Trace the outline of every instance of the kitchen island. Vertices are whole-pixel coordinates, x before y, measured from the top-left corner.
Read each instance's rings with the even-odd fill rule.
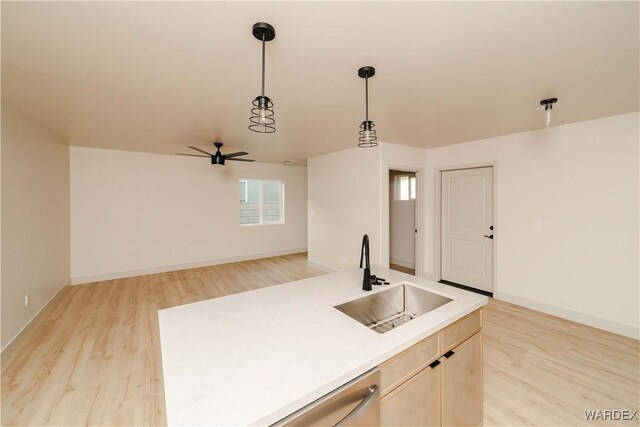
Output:
[[[387,278],[391,285],[375,286],[372,292],[362,291],[362,269],[354,269],[158,311],[159,319],[167,419],[169,425],[270,425],[433,335],[487,303],[486,297],[373,265],[372,274]],[[453,300],[384,334],[377,333],[338,310],[334,306],[402,284],[409,283]]]

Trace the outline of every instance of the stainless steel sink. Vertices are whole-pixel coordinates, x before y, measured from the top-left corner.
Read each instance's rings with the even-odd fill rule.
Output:
[[[386,290],[335,306],[340,311],[373,330],[381,334],[389,331],[419,316],[427,313],[451,301],[451,299],[429,291],[408,284],[404,284]]]

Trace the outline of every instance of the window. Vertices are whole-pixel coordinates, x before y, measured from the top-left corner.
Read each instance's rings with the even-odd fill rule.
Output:
[[[395,195],[394,199],[400,201],[416,200],[416,177],[408,175],[398,175],[394,177],[395,181]]]
[[[248,188],[247,181],[245,180],[241,180],[239,181],[240,187],[240,203],[247,202],[247,200],[248,192],[247,194]]]
[[[275,224],[280,224],[284,223],[284,182],[277,180],[239,179],[239,186],[240,218],[240,225]]]

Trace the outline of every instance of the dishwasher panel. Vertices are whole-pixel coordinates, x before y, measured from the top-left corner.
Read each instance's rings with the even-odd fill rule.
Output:
[[[292,427],[307,426],[367,427],[380,425],[380,374],[377,368],[362,375],[274,424],[274,426]]]

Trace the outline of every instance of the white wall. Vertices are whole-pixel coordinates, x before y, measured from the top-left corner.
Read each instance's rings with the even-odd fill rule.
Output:
[[[362,236],[367,233],[370,239],[371,263],[381,265],[380,174],[379,149],[352,148],[333,153],[308,159],[308,210],[309,260],[333,270],[343,270],[353,268],[359,265]]]
[[[411,268],[415,268],[415,200],[395,200],[395,177],[399,175],[406,175],[407,172],[392,171],[388,173],[389,179],[389,234],[389,262],[406,267]],[[415,176],[415,174],[410,174],[410,176]]]
[[[632,113],[552,128],[425,150],[387,143],[375,149],[351,149],[309,159],[309,255],[311,260],[337,270],[357,266],[360,235],[367,231],[372,239],[372,262],[385,266],[389,256],[388,247],[389,200],[387,175],[389,168],[419,171],[418,191],[423,200],[416,221],[424,240],[416,259],[416,269],[428,278],[437,279],[436,173],[439,169],[493,163],[498,207],[494,213],[496,266],[494,292],[495,297],[628,336],[638,337],[640,318],[640,226],[639,113]],[[541,230],[533,229],[533,220],[540,221]]]
[[[494,214],[496,262],[494,293],[496,297],[637,338],[640,320],[639,233],[639,114],[633,113],[557,127],[542,131],[528,132],[449,146],[428,150],[426,174],[426,205],[435,205],[436,189],[436,169],[495,161],[494,176],[496,183],[497,210]],[[434,225],[428,228],[425,250],[425,269],[427,274],[436,272],[436,213],[434,209],[425,209],[426,223]],[[541,221],[541,230],[533,229],[534,220]]]
[[[69,280],[69,151],[67,146],[30,121],[27,117],[3,104],[2,111],[1,204],[2,208],[1,223],[1,287],[2,329],[1,346],[3,350],[28,323]],[[30,303],[27,308],[24,304],[25,293],[30,293]]]
[[[207,159],[78,147],[71,147],[71,275],[73,283],[83,283],[108,278],[127,276],[264,256],[303,251],[307,248],[306,167],[255,163],[230,163],[223,168],[213,168]],[[283,179],[285,186],[285,225],[239,226],[239,178]]]

